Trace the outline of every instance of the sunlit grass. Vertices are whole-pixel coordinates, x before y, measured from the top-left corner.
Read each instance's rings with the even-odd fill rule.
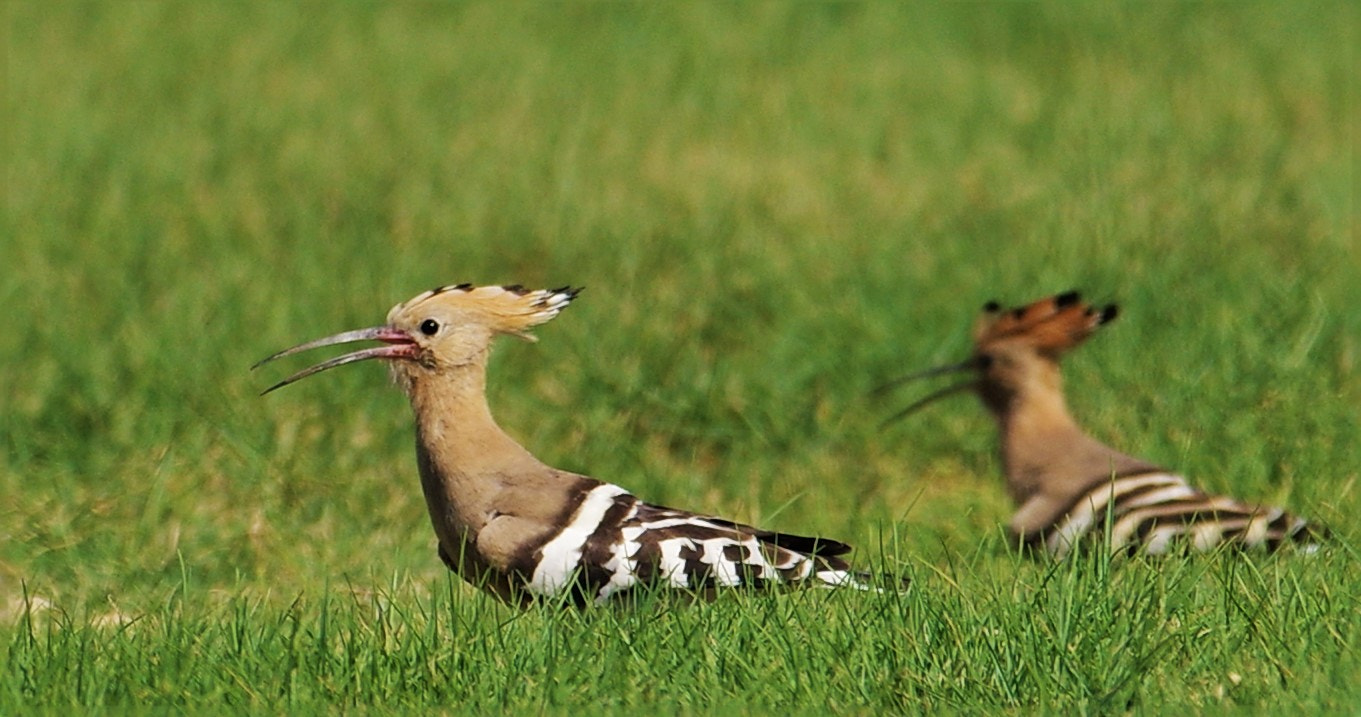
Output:
[[[625,5],[210,5],[5,3],[4,214],[0,218],[0,363],[0,497],[0,705],[319,709],[332,705],[490,710],[855,710],[1182,711],[1215,707],[1339,709],[1356,701],[1358,564],[1350,549],[1358,506],[1361,302],[1355,207],[1355,9],[1343,4],[1165,6]],[[271,378],[247,371],[258,358],[305,339],[378,322],[389,306],[434,285],[467,281],[588,288],[532,345],[505,341],[492,362],[491,404],[501,422],[546,462],[621,483],[650,500],[855,543],[862,564],[914,577],[907,595],[740,596],[682,610],[511,613],[451,580],[438,560],[415,475],[409,412],[378,366],[344,368],[260,399]],[[1016,303],[1074,286],[1123,305],[1122,318],[1067,362],[1072,408],[1098,437],[1179,469],[1206,488],[1290,505],[1333,526],[1344,547],[1306,560],[1221,555],[1157,563],[1043,565],[1015,559],[998,536],[1007,515],[988,417],[965,397],[882,431],[880,421],[913,395],[874,401],[868,391],[889,376],[963,357],[974,312],[987,298]]]

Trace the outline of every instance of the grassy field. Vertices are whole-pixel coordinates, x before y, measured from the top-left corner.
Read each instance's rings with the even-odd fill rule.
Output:
[[[780,4],[594,5],[11,2],[0,4],[5,47],[0,321],[0,712],[162,710],[544,712],[1084,712],[1353,712],[1361,701],[1361,569],[1354,518],[1361,513],[1361,249],[1357,231],[1358,11],[1354,4]],[[248,372],[254,360],[305,339],[380,322],[389,306],[434,285],[465,282],[588,287],[534,346],[505,341],[491,365],[491,403],[501,423],[546,462],[620,483],[649,500],[855,543],[861,565],[913,577],[907,594],[734,595],[707,605],[513,613],[451,579],[438,560],[414,470],[410,411],[376,364],[345,368],[260,399],[275,376]],[[883,431],[878,423],[902,403],[867,397],[884,378],[964,357],[973,314],[986,299],[1020,302],[1072,287],[1123,305],[1123,317],[1067,363],[1072,407],[1098,437],[1181,470],[1205,488],[1287,504],[1334,526],[1339,546],[1312,558],[1225,555],[1110,564],[1096,556],[1054,566],[1010,555],[999,529],[1008,517],[990,420],[972,399],[960,398]]]

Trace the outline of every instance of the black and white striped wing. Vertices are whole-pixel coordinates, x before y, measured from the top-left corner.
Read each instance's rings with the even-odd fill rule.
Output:
[[[1207,551],[1224,542],[1246,547],[1263,547],[1273,550],[1287,543],[1300,543],[1305,550],[1316,549],[1324,531],[1303,519],[1279,508],[1251,505],[1229,497],[1210,495],[1191,486],[1180,476],[1162,472],[1148,472],[1103,482],[1081,496],[1051,528],[1038,537],[1048,552],[1060,558],[1089,536],[1102,537],[1109,514],[1111,548],[1131,553],[1165,554],[1185,538],[1194,550]]]
[[[566,526],[550,538],[535,553],[535,564],[526,589],[544,597],[570,588],[582,598],[604,603],[613,595],[639,586],[658,585],[688,590],[807,582],[818,585],[863,587],[842,557],[852,549],[840,542],[770,532],[720,519],[646,504],[616,485],[601,483],[587,492]]]

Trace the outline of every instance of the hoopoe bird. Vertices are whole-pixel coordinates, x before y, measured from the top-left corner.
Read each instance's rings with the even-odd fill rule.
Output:
[[[1164,554],[1182,542],[1198,550],[1208,550],[1225,541],[1238,546],[1276,548],[1287,543],[1298,543],[1307,551],[1315,550],[1327,531],[1284,510],[1205,493],[1164,467],[1113,449],[1084,432],[1069,413],[1061,383],[1060,358],[1118,315],[1115,304],[1099,309],[1083,302],[1078,292],[1068,292],[1005,311],[995,301],[986,303],[974,328],[974,354],[963,362],[905,376],[878,389],[882,392],[915,379],[964,371],[973,375],[965,381],[933,392],[889,418],[885,425],[939,399],[972,389],[998,422],[1007,490],[1018,509],[1010,521],[1010,531],[1022,546],[1039,548],[1061,558],[1082,542],[1101,541],[1109,524],[1110,549],[1131,554]]]
[[[535,340],[527,331],[556,317],[581,289],[528,290],[521,287],[460,284],[427,291],[392,308],[383,326],[345,332],[280,351],[255,365],[314,348],[358,341],[378,341],[384,345],[351,352],[306,368],[264,390],[264,394],[337,365],[382,358],[410,402],[416,418],[416,452],[420,478],[442,561],[460,577],[513,605],[559,596],[578,604],[603,603],[636,587],[657,586],[711,595],[717,587],[809,584],[865,588],[843,557],[852,549],[842,542],[763,530],[727,520],[648,504],[616,485],[547,466],[515,441],[494,422],[485,397],[486,368],[493,340],[499,333]]]

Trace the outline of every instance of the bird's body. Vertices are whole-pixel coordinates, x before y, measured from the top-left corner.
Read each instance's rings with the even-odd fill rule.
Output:
[[[716,518],[649,505],[615,485],[553,468],[541,462],[503,431],[493,419],[485,398],[486,367],[492,339],[501,332],[526,337],[529,329],[554,317],[576,297],[577,290],[528,291],[519,287],[457,285],[426,292],[391,309],[386,326],[344,333],[280,352],[265,361],[311,348],[356,340],[380,340],[388,346],[354,352],[299,372],[269,390],[336,365],[371,358],[388,359],[398,384],[408,396],[417,421],[417,466],[442,560],[461,577],[511,603],[520,604],[547,597],[570,597],[575,603],[602,602],[636,587],[659,586],[701,592],[720,587],[786,584],[859,585],[842,556],[851,549],[840,542],[770,532]]]
[[[1084,432],[1069,413],[1063,391],[1059,364],[1062,355],[1087,339],[1095,330],[1116,317],[1114,305],[1101,310],[1083,304],[1074,291],[1005,311],[995,302],[989,302],[975,329],[974,356],[962,363],[918,375],[932,375],[948,371],[970,371],[975,378],[930,395],[899,414],[903,415],[935,399],[967,389],[974,390],[998,422],[1006,487],[1017,508],[1009,527],[1019,542],[1061,557],[1083,542],[1107,540],[1113,550],[1133,553],[1162,554],[1184,543],[1197,550],[1207,550],[1225,542],[1237,546],[1275,548],[1291,542],[1314,548],[1326,531],[1281,509],[1209,494],[1191,486],[1184,478],[1152,462],[1119,452]]]

